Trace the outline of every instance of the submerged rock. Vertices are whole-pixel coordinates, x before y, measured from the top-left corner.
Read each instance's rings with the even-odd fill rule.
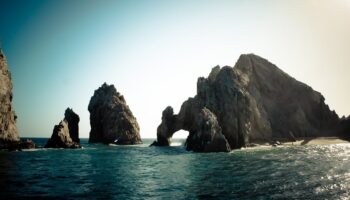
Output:
[[[23,140],[13,141],[1,142],[0,145],[0,149],[12,151],[20,151],[24,149],[32,149],[36,148],[36,147],[35,143],[31,140],[30,139],[27,139]]]
[[[113,85],[107,85],[105,82],[101,87],[95,90],[94,94],[91,99],[89,104],[88,109],[90,113],[90,122],[91,128],[89,140],[90,143],[102,143],[109,144],[107,143],[126,144],[138,144],[142,143],[139,131],[139,126],[136,119],[133,115],[123,96],[119,93]]]
[[[16,119],[17,117],[14,111],[12,104],[13,95],[12,90],[13,87],[12,83],[11,74],[8,68],[6,58],[1,48],[0,49],[0,149],[17,150],[25,149],[30,148],[35,148],[35,144],[30,140],[20,141],[20,140],[16,125]]]
[[[81,148],[79,141],[78,125],[79,121],[79,116],[75,113],[74,113],[72,109],[68,108],[67,108],[65,112],[65,118],[58,124],[60,125],[55,125],[51,138],[50,138],[45,146],[45,148]]]
[[[325,104],[325,99],[321,94],[305,84],[296,80],[265,59],[253,54],[241,55],[234,68],[227,66],[221,68],[218,66],[214,67],[208,78],[199,77],[197,84],[197,94],[194,98],[190,98],[182,104],[179,114],[174,114],[171,107],[166,108],[163,112],[162,121],[157,130],[157,140],[153,145],[166,146],[170,144],[170,139],[175,132],[182,129],[190,132],[187,141],[187,149],[192,150],[207,151],[201,144],[206,141],[205,137],[198,139],[194,131],[198,129],[202,124],[197,123],[199,113],[203,113],[203,109],[207,109],[212,115],[216,117],[218,124],[217,131],[220,127],[223,138],[229,143],[229,148],[234,149],[240,148],[255,142],[268,142],[279,139],[294,141],[296,137],[335,136],[339,135],[339,127],[340,121],[338,115]],[[210,151],[217,151],[220,145],[218,145],[214,148],[210,148]],[[226,145],[222,139],[222,146]],[[194,146],[201,146],[200,148],[194,148]],[[221,149],[227,149],[225,146]]]

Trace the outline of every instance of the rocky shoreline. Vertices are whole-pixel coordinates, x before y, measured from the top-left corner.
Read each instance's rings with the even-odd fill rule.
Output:
[[[157,139],[150,146],[170,146],[172,134],[180,130],[185,130],[189,132],[186,142],[186,150],[197,152],[229,152],[236,149],[259,146],[277,146],[323,144],[346,143],[350,138],[350,117],[339,118],[335,111],[330,110],[323,96],[309,86],[296,80],[265,59],[253,54],[242,54],[233,67],[226,66],[222,67],[218,66],[214,67],[207,78],[202,77],[198,78],[196,95],[190,98],[183,103],[178,114],[175,114],[171,106],[166,107],[162,114],[161,122],[157,129]],[[90,100],[88,107],[91,129],[89,137],[89,143],[97,143],[121,145],[128,145],[141,144],[140,128],[136,118],[127,104],[125,98],[116,90],[115,86],[104,83],[94,93]],[[31,140],[20,140],[16,125],[16,116],[12,103],[13,98],[11,74],[8,69],[6,59],[0,47],[0,149],[17,150],[37,148]],[[81,148],[79,136],[79,115],[67,107],[64,119],[54,126],[51,138],[47,142],[44,148]]]

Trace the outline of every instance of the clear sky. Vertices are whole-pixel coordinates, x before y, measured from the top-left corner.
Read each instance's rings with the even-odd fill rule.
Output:
[[[115,1],[103,0],[10,0],[6,1],[0,0],[0,39],[12,73],[14,88],[14,104],[18,119],[17,123],[21,137],[51,137],[53,126],[63,119],[65,108],[70,107],[80,115],[80,138],[88,137],[90,130],[88,104],[93,92],[104,82],[115,85],[118,91],[124,95],[141,128],[141,136],[145,138],[156,137],[156,129],[161,120],[161,113],[166,106],[172,105],[177,113],[182,102],[196,93],[196,84],[198,76],[206,76],[215,65],[233,65],[241,53],[254,53],[266,58],[297,79],[308,84],[324,95],[328,104],[341,116],[350,114],[350,0],[266,0],[243,0],[239,1],[207,0],[145,1],[137,0]],[[186,135],[183,133],[177,133],[178,138]]]

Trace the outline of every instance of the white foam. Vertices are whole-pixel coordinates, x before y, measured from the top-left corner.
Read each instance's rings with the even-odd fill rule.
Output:
[[[180,142],[173,142],[169,145],[172,146],[181,146],[183,144]]]

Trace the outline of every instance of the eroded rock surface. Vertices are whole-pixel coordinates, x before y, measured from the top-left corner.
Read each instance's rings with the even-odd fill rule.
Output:
[[[79,134],[78,130],[79,116],[75,113],[74,113],[72,109],[68,108],[67,108],[65,112],[65,117],[59,124],[54,127],[52,135],[45,146],[45,148],[81,148],[79,141]]]
[[[123,96],[119,93],[113,85],[107,85],[105,82],[101,87],[95,90],[94,94],[91,99],[89,104],[88,109],[90,113],[90,120],[91,128],[89,140],[90,143],[102,143],[109,144],[107,143],[126,144],[137,144],[142,143],[139,131],[139,126],[136,119],[133,115]]]
[[[196,134],[193,130],[200,130],[202,125],[196,122],[198,114],[203,112],[204,107],[217,119],[218,125],[224,138],[228,143],[230,148],[234,149],[246,146],[250,143],[259,141],[268,142],[275,140],[287,140],[291,141],[298,137],[331,136],[338,136],[340,121],[338,115],[325,104],[324,98],[321,94],[305,84],[296,80],[265,59],[253,54],[241,55],[233,68],[228,66],[220,68],[219,66],[214,67],[207,78],[199,77],[197,84],[197,94],[194,98],[190,98],[182,104],[180,111],[177,115],[173,113],[172,107],[167,107],[163,112],[162,121],[157,130],[157,140],[153,145],[166,146],[170,144],[170,139],[175,132],[182,129],[189,131],[189,136],[187,140],[187,149],[194,150],[193,146],[200,145],[204,139],[193,140]],[[210,151],[216,151],[219,147],[215,148],[211,148]],[[201,151],[206,151],[205,148],[197,148]],[[225,141],[221,143],[225,146]]]
[[[21,141],[20,140],[16,125],[16,120],[17,116],[16,115],[12,104],[13,96],[12,90],[13,86],[12,83],[11,74],[8,68],[7,61],[5,55],[0,47],[0,149],[17,150],[35,148],[35,144],[31,140],[27,140]]]
[[[6,142],[19,141],[19,137],[16,126],[16,117],[12,104],[13,95],[12,90],[13,87],[12,84],[11,74],[8,68],[6,59],[1,49],[0,50],[0,114],[1,112],[0,119],[0,139],[2,142]]]
[[[186,150],[192,150],[196,152],[226,152],[230,151],[230,147],[226,138],[222,135],[222,131],[219,125],[216,117],[211,111],[204,107],[197,115],[191,128],[189,136],[186,141]]]

